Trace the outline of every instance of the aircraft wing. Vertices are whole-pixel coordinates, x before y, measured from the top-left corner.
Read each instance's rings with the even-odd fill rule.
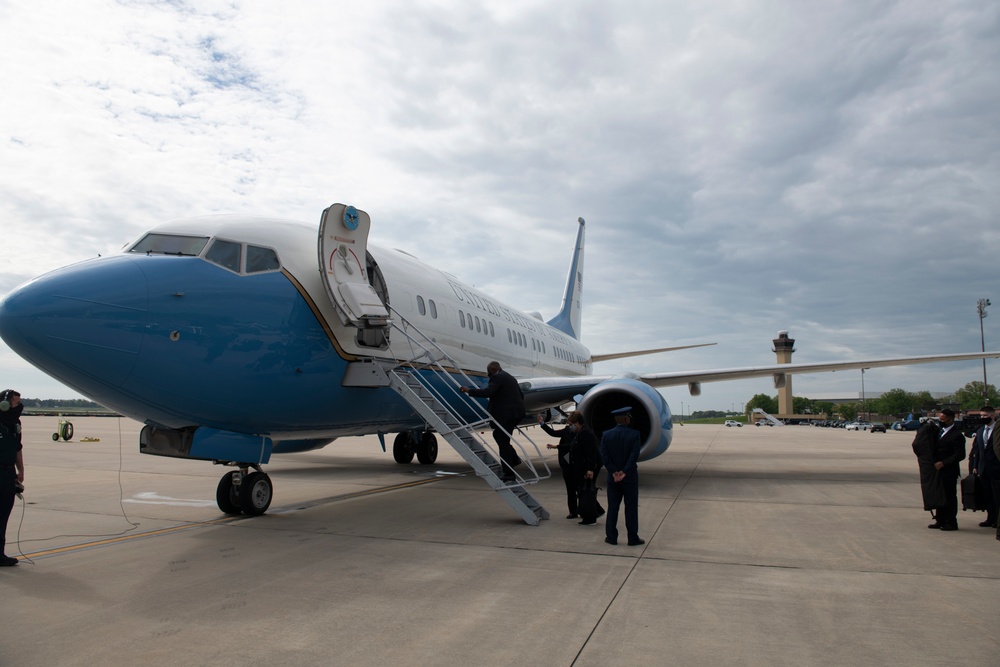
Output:
[[[637,379],[654,387],[678,386],[684,384],[753,378],[757,377],[791,375],[824,372],[830,372],[916,364],[973,360],[1000,357],[1000,352],[950,354],[834,362],[787,364],[781,364],[753,367],[641,374]]]
[[[975,360],[986,358],[1000,358],[1000,351],[987,352],[950,354],[832,362],[783,364],[737,368],[729,368],[640,374],[603,375],[527,378],[518,378],[525,397],[526,408],[529,412],[571,401],[602,382],[618,378],[632,378],[653,387],[696,385],[705,382],[745,379],[770,376],[774,378],[776,383],[782,383],[783,376],[800,374],[841,371],[916,364]]]

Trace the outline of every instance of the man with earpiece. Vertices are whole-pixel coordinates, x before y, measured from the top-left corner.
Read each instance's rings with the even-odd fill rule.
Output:
[[[14,502],[15,495],[23,485],[24,477],[24,467],[22,454],[20,417],[23,410],[19,393],[10,389],[0,392],[0,566],[14,566],[18,564],[18,560],[4,554],[7,524]]]

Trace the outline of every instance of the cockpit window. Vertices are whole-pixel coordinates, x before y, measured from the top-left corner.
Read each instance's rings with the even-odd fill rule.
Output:
[[[240,273],[241,253],[241,244],[219,239],[216,239],[206,254],[205,259],[237,273]]]
[[[277,255],[273,249],[251,245],[247,245],[246,273],[255,273],[267,271],[278,270],[280,266]]]
[[[150,233],[145,236],[129,249],[129,252],[147,254],[163,254],[183,256],[198,256],[208,242],[208,237],[175,235],[156,233]]]

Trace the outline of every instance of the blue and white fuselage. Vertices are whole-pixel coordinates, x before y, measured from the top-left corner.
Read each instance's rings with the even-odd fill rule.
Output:
[[[0,336],[15,352],[54,378],[107,407],[147,424],[140,447],[147,453],[209,460],[258,469],[248,483],[262,495],[244,511],[260,513],[270,500],[270,483],[258,468],[272,454],[318,448],[338,437],[371,433],[428,436],[430,428],[409,403],[387,386],[358,386],[351,373],[366,362],[390,367],[415,356],[404,334],[384,322],[412,326],[446,354],[452,375],[468,374],[485,386],[485,366],[495,359],[520,382],[528,415],[573,401],[598,435],[614,424],[610,411],[629,405],[643,444],[641,460],[661,455],[670,446],[673,431],[670,410],[656,387],[686,385],[697,395],[703,382],[771,376],[777,388],[791,374],[997,357],[998,352],[651,373],[626,377],[593,375],[593,362],[678,348],[592,355],[580,341],[584,224],[581,218],[561,309],[549,322],[503,303],[404,252],[367,244],[368,215],[339,203],[325,210],[319,228],[285,220],[239,216],[216,216],[179,220],[155,227],[117,254],[78,263],[36,278],[10,292],[0,305]],[[221,509],[232,511],[237,494],[224,476],[218,492]],[[422,462],[433,462],[437,446],[424,448]]]
[[[225,431],[269,436],[278,452],[282,441],[328,441],[336,437],[422,428],[423,424],[407,404],[390,390],[341,386],[347,363],[361,359],[394,359],[394,350],[407,351],[404,340],[364,345],[357,328],[343,324],[328,296],[317,263],[315,228],[289,221],[231,216],[214,216],[169,222],[155,228],[117,255],[90,260],[44,275],[11,293],[3,304],[2,327],[4,338],[19,354],[75,390],[136,420],[172,428],[202,426]],[[577,340],[401,252],[368,245],[369,265],[380,273],[379,288],[391,307],[429,336],[470,374],[482,375],[487,363],[496,358],[516,377],[589,374],[589,353]],[[213,260],[212,247],[222,242],[240,245],[242,263],[226,267]],[[276,261],[253,267],[247,255],[273,251]],[[157,237],[174,242],[157,244]]]

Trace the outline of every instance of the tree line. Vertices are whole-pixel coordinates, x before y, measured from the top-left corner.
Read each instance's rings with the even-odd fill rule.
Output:
[[[82,409],[80,408],[101,409],[105,407],[95,402],[83,399],[48,399],[28,398],[22,397],[21,401],[26,409],[31,408],[60,409],[65,408]]]
[[[894,388],[878,396],[855,402],[834,403],[827,401],[816,401],[803,397],[793,396],[793,413],[798,414],[837,414],[846,419],[855,419],[860,412],[872,414],[902,416],[912,413],[919,414],[935,410],[945,405],[954,406],[962,410],[975,410],[981,408],[985,402],[994,406],[1000,406],[1000,395],[994,385],[986,384],[986,401],[984,401],[983,381],[972,381],[949,396],[942,398],[934,398],[929,391],[910,392],[900,388]],[[764,394],[756,394],[746,405],[747,413],[757,408],[771,414],[778,413],[778,397]]]

